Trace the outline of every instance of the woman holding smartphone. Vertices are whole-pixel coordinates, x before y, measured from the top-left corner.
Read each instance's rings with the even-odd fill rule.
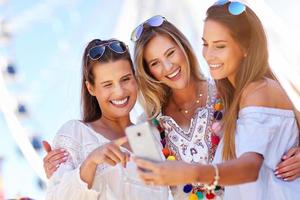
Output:
[[[276,165],[281,160],[281,156],[291,148],[298,145],[299,135],[299,130],[292,105],[279,83],[273,75],[268,63],[268,54],[266,37],[261,22],[253,11],[245,5],[239,2],[231,2],[222,0],[217,2],[207,10],[203,35],[203,54],[210,68],[211,74],[216,81],[218,90],[224,103],[225,111],[221,130],[223,134],[212,165],[174,161],[155,163],[141,159],[136,159],[137,165],[144,169],[139,172],[142,179],[147,183],[152,183],[160,185],[179,185],[185,183],[203,183],[209,192],[206,198],[211,199],[216,198],[216,187],[225,186],[224,198],[232,200],[259,199],[298,199],[300,195],[300,178],[288,181],[276,178]],[[196,199],[204,197],[202,191],[197,191],[191,198]]]
[[[126,45],[122,42],[114,39],[108,40],[103,40],[95,39],[88,44],[83,54],[82,67],[82,88],[81,92],[83,117],[82,120],[73,120],[69,121],[62,126],[55,137],[53,144],[54,149],[63,149],[68,153],[66,161],[55,167],[55,171],[51,177],[47,190],[47,194],[46,199],[62,199],[83,200],[88,199],[109,200],[126,199],[130,200],[151,199],[159,199],[164,200],[168,199],[168,187],[148,186],[141,182],[137,176],[136,167],[133,162],[129,162],[130,149],[126,142],[124,128],[132,124],[129,117],[129,113],[136,102],[137,94],[137,85],[132,62]],[[45,163],[46,167],[54,163]]]
[[[154,16],[144,22],[136,28],[132,35],[132,39],[136,42],[135,47],[135,62],[137,69],[138,81],[141,91],[141,101],[148,118],[157,118],[165,131],[165,137],[162,143],[166,142],[165,149],[166,153],[170,155],[170,159],[175,159],[184,161],[188,163],[198,163],[207,164],[212,162],[219,139],[220,122],[224,106],[217,94],[214,82],[207,79],[201,74],[197,60],[193,51],[185,36],[171,23],[161,16]],[[171,187],[175,199],[187,199],[195,194],[201,190],[204,197],[209,191],[204,188],[204,184],[199,184],[181,183],[180,185]],[[46,169],[47,174],[51,174],[55,170],[55,166],[60,163],[63,157],[63,153],[52,151],[45,157]],[[215,192],[220,199],[222,196],[222,191],[218,186]]]

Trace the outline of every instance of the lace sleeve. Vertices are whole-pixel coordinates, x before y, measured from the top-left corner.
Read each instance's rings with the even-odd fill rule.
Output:
[[[69,155],[67,162],[66,160],[65,165],[67,165],[74,169],[75,168],[81,163],[83,158],[82,159],[81,150],[82,148],[79,142],[75,141],[74,139],[69,136],[60,134],[56,136],[53,142],[53,148],[55,149],[62,148],[68,151],[70,156]]]
[[[69,122],[60,129],[54,140],[53,145],[54,148],[61,148],[65,149],[69,152],[69,156],[66,162],[61,164],[56,171],[52,176],[49,182],[47,189],[46,199],[50,200],[59,199],[69,199],[78,200],[91,199],[95,199],[99,196],[99,192],[92,189],[88,189],[87,184],[81,180],[80,175],[80,165],[83,160],[82,146],[80,142],[80,135],[78,132],[79,128],[73,123]]]

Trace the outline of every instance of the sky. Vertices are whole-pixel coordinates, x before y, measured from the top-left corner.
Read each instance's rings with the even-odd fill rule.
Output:
[[[203,71],[207,73],[206,65],[201,56],[201,38],[203,21],[206,8],[214,2],[209,0],[190,0],[184,1],[176,0],[149,0],[145,1],[135,0],[91,0],[87,1],[79,0],[0,0],[0,22],[5,22],[6,28],[11,34],[10,40],[6,42],[0,42],[0,69],[4,72],[5,68],[4,62],[8,61],[16,67],[17,73],[14,77],[9,77],[3,73],[6,88],[12,98],[10,104],[14,106],[19,102],[23,102],[28,110],[28,116],[18,116],[18,120],[28,138],[35,136],[41,139],[51,142],[56,132],[63,123],[70,119],[80,119],[80,81],[81,55],[87,42],[94,38],[106,39],[115,37],[124,40],[129,46],[132,51],[132,44],[129,39],[131,32],[135,26],[144,20],[156,14],[161,14],[176,25],[188,38],[197,53]],[[2,157],[2,167],[0,173],[2,180],[5,198],[15,198],[23,196],[28,196],[35,199],[44,199],[45,190],[39,188],[37,180],[39,180],[38,176],[20,151],[15,139],[12,135],[3,112],[0,111],[0,157]],[[253,6],[257,1],[264,2],[277,18],[281,20],[292,38],[300,32],[300,16],[299,11],[300,3],[296,0],[283,1],[277,0],[253,0]],[[289,54],[284,59],[292,60],[299,56],[299,50],[294,51],[296,44],[300,44],[295,40],[291,44],[283,31],[270,36],[277,44],[281,41]],[[134,120],[142,109],[137,105],[132,114]],[[40,160],[45,154],[42,150],[38,152]],[[276,51],[280,51],[276,46],[272,46]],[[278,23],[272,21],[271,26]],[[298,59],[294,62],[300,63]]]

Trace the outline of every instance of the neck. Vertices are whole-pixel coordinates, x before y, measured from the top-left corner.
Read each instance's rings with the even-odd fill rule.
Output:
[[[186,88],[180,89],[174,89],[172,90],[172,94],[171,99],[177,103],[175,104],[182,105],[188,102],[191,102],[191,100],[197,98],[199,87],[199,82],[193,79],[192,78]]]
[[[132,124],[132,122],[130,120],[129,115],[125,117],[116,118],[112,118],[112,117],[106,115],[102,115],[102,117],[100,119],[101,122],[108,128],[113,131],[117,134],[124,135],[125,133],[125,128]]]
[[[231,76],[229,76],[227,77],[229,81],[235,89],[235,76],[233,75]]]

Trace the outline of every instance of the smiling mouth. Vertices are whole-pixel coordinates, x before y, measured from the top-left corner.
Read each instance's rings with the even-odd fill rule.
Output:
[[[220,68],[224,65],[222,64],[209,64],[209,66],[211,70],[215,70]]]
[[[121,107],[127,104],[129,100],[129,96],[123,99],[117,100],[110,100],[110,104],[111,103],[116,106],[121,106]]]
[[[170,74],[166,76],[167,78],[171,79],[175,77],[181,72],[181,68],[178,68],[177,70]]]

